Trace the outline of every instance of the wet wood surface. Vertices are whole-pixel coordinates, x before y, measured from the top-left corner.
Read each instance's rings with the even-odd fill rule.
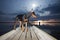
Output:
[[[20,28],[19,26],[16,30],[13,30],[1,36],[0,35],[0,40],[57,40],[57,39],[48,34],[35,26],[31,26],[33,27],[28,27],[28,32],[26,32],[26,29],[23,33]]]

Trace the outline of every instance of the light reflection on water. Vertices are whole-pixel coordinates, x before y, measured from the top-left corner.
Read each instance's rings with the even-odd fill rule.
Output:
[[[53,22],[43,21],[35,21],[31,24],[37,25],[44,25],[55,26],[60,25],[60,22]],[[38,23],[40,22],[40,24]]]
[[[60,25],[60,23],[40,23],[40,25],[46,25],[53,26]]]

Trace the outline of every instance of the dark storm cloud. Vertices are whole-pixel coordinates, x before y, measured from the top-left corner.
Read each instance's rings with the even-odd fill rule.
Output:
[[[41,9],[43,10],[38,10],[38,12],[43,14],[45,11],[49,11],[51,13],[49,15],[45,16],[40,16],[40,19],[60,19],[60,2],[57,3],[52,5],[49,5],[48,7]],[[41,11],[42,11],[42,12],[41,13]]]
[[[50,11],[52,15],[53,14],[60,14],[60,2],[59,4],[55,4],[47,7],[48,8],[41,9],[44,11]]]
[[[14,20],[15,16],[16,15],[0,15],[0,21],[10,21]]]
[[[0,3],[1,3],[1,11],[0,11],[0,17],[1,19],[0,20],[10,20],[13,19],[14,20],[14,18],[16,17],[16,15],[26,12],[26,10],[24,8],[22,8],[24,6],[26,7],[28,5],[28,7],[30,7],[27,2],[30,2],[31,1],[32,2],[32,0],[29,1],[29,0],[28,1],[27,0],[24,1],[24,0],[0,0]],[[44,9],[40,11],[38,11],[39,13],[37,15],[38,16],[38,19],[46,19],[46,18],[49,19],[49,18],[53,18],[54,17],[54,18],[58,18],[58,15],[56,13],[60,13],[58,9],[60,9],[60,6],[59,6],[60,5],[59,3],[60,3],[59,0],[50,0],[48,1],[46,0],[46,2],[44,1],[41,3],[41,1],[39,0],[39,2],[38,2],[39,5],[43,5],[43,6],[41,6],[40,8],[38,8],[40,10],[41,7]],[[47,15],[44,14],[44,11],[50,11],[51,12],[51,14],[50,13]],[[50,3],[50,4],[58,3],[54,5],[50,5],[46,9],[45,6],[47,6]],[[40,13],[41,13],[45,15],[45,17],[40,17]],[[45,3],[47,4],[44,6]],[[22,8],[23,10],[19,9]],[[2,13],[1,11],[3,11]],[[5,12],[4,14],[3,12]],[[47,12],[45,12],[46,14]],[[56,17],[55,15],[57,15]],[[56,10],[58,10],[56,11]],[[38,0],[37,0],[38,1]],[[25,2],[26,1],[26,2]],[[34,2],[34,1],[33,2]],[[41,3],[41,4],[40,3]],[[57,4],[58,4],[58,5]],[[43,7],[44,7],[44,8]],[[23,11],[24,10],[24,11]],[[36,10],[37,11],[37,10]],[[53,15],[52,15],[53,14]],[[51,17],[50,17],[51,16]],[[54,16],[55,16],[55,17]]]
[[[42,16],[39,18],[43,20],[54,19],[58,19],[56,20],[60,19],[60,15],[56,15],[58,16]]]
[[[5,13],[1,11],[0,12],[0,19],[1,17],[0,21],[14,21],[16,17],[18,14],[23,14],[27,12],[23,10],[22,10],[20,11],[19,11],[15,13]]]
[[[5,13],[4,14],[1,10],[0,13],[0,15],[6,14]]]

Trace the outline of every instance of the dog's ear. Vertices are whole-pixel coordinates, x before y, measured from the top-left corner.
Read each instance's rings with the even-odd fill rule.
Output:
[[[35,12],[32,12],[32,17],[37,18],[37,15],[36,17]]]
[[[33,15],[35,15],[35,12],[32,12]]]

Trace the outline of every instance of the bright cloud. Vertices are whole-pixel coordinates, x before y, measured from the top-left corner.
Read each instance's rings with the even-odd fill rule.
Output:
[[[46,16],[50,15],[50,11],[45,11],[44,13],[40,13],[40,16]]]

